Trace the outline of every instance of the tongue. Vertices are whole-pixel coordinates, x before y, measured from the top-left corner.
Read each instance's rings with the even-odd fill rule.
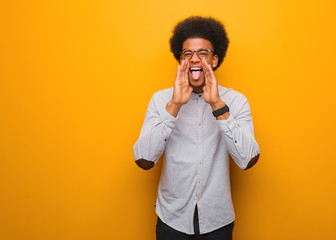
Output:
[[[200,75],[201,75],[202,71],[192,71],[191,74],[192,74],[192,78],[195,80],[199,79]]]

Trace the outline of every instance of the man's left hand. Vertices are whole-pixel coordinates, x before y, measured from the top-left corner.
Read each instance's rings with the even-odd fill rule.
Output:
[[[205,84],[203,88],[203,95],[205,102],[209,103],[214,111],[225,106],[225,103],[220,99],[218,89],[218,84],[215,77],[214,73],[210,66],[206,61],[205,59],[202,59],[202,64],[203,72],[205,79]]]

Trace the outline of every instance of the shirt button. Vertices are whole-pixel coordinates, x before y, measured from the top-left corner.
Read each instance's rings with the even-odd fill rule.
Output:
[[[199,123],[199,126],[203,125],[201,124],[203,123]]]
[[[202,145],[202,143],[199,143],[198,146],[201,147]]]

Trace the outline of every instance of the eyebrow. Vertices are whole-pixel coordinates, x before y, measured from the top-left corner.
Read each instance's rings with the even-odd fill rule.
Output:
[[[206,48],[200,48],[196,50],[188,49],[189,48],[185,48],[181,50],[181,52],[186,51],[197,51],[205,49],[203,50],[209,50],[214,51],[214,50]]]

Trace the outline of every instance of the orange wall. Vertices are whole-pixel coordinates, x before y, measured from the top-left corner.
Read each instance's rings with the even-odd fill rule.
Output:
[[[149,171],[143,171],[134,164],[132,149],[140,130],[149,99],[155,91],[173,86],[177,64],[169,50],[168,41],[173,26],[181,19],[193,14],[211,15],[225,22],[231,42],[225,63],[215,74],[220,84],[240,91],[249,98],[255,125],[255,133],[261,149],[261,157],[258,164],[250,170],[242,171],[232,164],[232,190],[237,219],[234,232],[235,240],[335,239],[336,207],[335,170],[336,166],[335,147],[335,55],[335,4],[333,0],[317,1],[267,0],[243,1],[232,0],[192,1],[126,1],[1,1],[0,6],[1,36],[0,47],[0,240],[60,240],[155,239],[155,217],[154,207],[161,164]]]

